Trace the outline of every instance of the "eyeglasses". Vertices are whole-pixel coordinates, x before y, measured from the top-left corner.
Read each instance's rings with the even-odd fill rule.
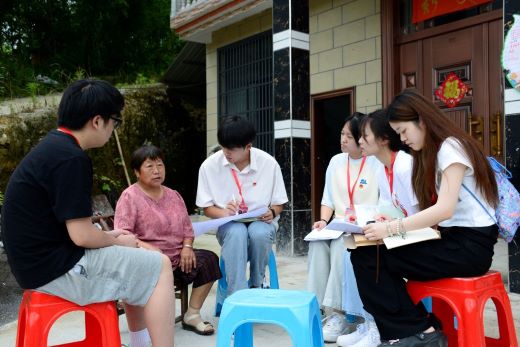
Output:
[[[123,119],[122,118],[119,114],[113,114],[108,117],[114,121],[114,129],[120,128],[119,127],[122,123]]]

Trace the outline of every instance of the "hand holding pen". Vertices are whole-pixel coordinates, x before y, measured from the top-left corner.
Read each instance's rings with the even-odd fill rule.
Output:
[[[226,208],[228,215],[234,215],[238,214],[239,206],[237,202],[234,193],[232,196],[232,200],[227,203]]]

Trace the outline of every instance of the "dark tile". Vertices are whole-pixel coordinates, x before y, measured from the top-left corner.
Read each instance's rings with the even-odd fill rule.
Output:
[[[303,209],[311,209],[310,199],[311,201],[311,174],[310,151],[310,139],[298,138],[292,138],[293,182],[293,205],[296,210]]]
[[[286,206],[280,215],[279,226],[276,236],[276,245],[277,253],[285,255],[292,255],[292,219],[292,211]]]
[[[304,239],[304,238],[310,230],[311,226],[311,210],[298,210],[296,211],[284,210],[281,215],[280,224],[276,237],[277,253],[288,255],[305,255],[308,251],[308,243]]]
[[[274,115],[275,121],[285,120],[291,118],[290,109],[290,87],[291,83],[289,79],[290,75],[289,48],[278,50],[273,52],[274,65],[273,72],[273,84],[274,106]]]
[[[272,9],[273,17],[273,33],[281,32],[289,29],[289,0],[273,0],[273,11]]]
[[[294,249],[294,255],[303,255],[308,253],[308,242],[304,241],[304,237],[310,232],[312,223],[311,218],[311,209],[307,210],[297,210],[293,212],[293,218],[294,224],[293,231],[294,241],[293,239]]]
[[[296,1],[292,0],[291,3],[291,26],[292,30],[293,30],[305,33],[309,33],[309,0],[300,0]]]
[[[293,106],[292,111],[292,119],[301,120],[310,120],[309,101],[310,86],[309,75],[309,51],[296,48],[292,48],[292,75],[292,102]]]
[[[291,203],[292,199],[292,195],[291,182],[292,177],[291,170],[292,172],[291,151],[291,138],[282,138],[280,139],[275,139],[275,154],[274,156],[280,166],[287,194],[289,201],[286,206],[292,205]]]

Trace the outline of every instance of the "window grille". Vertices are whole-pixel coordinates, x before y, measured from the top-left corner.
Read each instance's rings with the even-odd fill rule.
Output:
[[[246,118],[254,124],[257,134],[254,146],[274,155],[273,91],[272,76],[272,34],[270,30],[218,49],[218,120],[220,125],[227,117],[238,115]]]

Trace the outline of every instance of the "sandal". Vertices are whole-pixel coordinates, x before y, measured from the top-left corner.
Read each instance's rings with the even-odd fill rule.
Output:
[[[184,330],[192,331],[197,334],[206,336],[208,335],[212,335],[215,331],[214,327],[210,322],[206,321],[202,321],[200,314],[194,314],[187,316],[186,314],[182,321],[182,326]],[[187,322],[192,322],[194,321],[199,323],[194,324],[190,324]]]

